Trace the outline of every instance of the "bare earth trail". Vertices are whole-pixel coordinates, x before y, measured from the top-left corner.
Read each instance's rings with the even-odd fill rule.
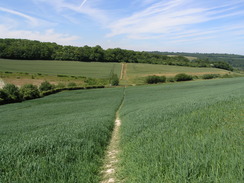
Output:
[[[101,183],[113,183],[118,182],[116,179],[117,168],[118,158],[119,150],[120,152],[119,145],[120,139],[119,132],[121,124],[121,120],[119,118],[119,112],[123,104],[124,100],[125,92],[125,88],[124,91],[124,95],[120,106],[116,113],[116,117],[114,129],[112,135],[107,151],[105,155],[105,159],[103,168],[101,174],[102,172],[102,179]]]
[[[122,67],[120,76],[120,80],[125,79],[126,79],[127,68],[127,64],[126,63],[122,63]]]

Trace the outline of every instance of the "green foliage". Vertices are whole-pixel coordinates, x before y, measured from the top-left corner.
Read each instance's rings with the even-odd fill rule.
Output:
[[[119,84],[119,79],[117,74],[112,74],[111,81],[111,85],[114,86],[118,86]]]
[[[6,84],[3,88],[3,90],[8,96],[9,101],[12,102],[19,101],[21,100],[20,91],[19,93],[19,88],[13,84]]]
[[[227,63],[230,60],[223,58],[220,63],[213,61],[210,62],[208,56],[206,60],[206,58],[199,58],[199,61],[191,61],[183,54],[179,53],[175,53],[174,56],[168,56],[167,54],[159,52],[141,52],[117,48],[105,50],[98,45],[94,47],[84,46],[85,47],[65,46],[58,45],[55,43],[44,43],[37,41],[26,40],[20,39],[0,39],[0,58],[12,59],[41,60],[65,60],[69,61],[102,62],[116,62],[139,63],[161,64],[168,65],[186,66],[199,67],[211,67],[211,63],[215,67],[230,70],[234,69]]]
[[[83,183],[100,182],[100,169],[106,148],[110,139],[114,124],[115,113],[121,101],[124,89],[118,88],[109,89],[85,90],[64,92],[38,99],[10,105],[5,105],[0,107],[1,118],[0,123],[0,182],[21,182],[72,183],[78,182]]]
[[[59,74],[56,76],[61,77],[69,77],[67,75],[63,75]]]
[[[174,77],[168,77],[167,80],[167,82],[175,82],[175,81]]]
[[[8,94],[4,91],[5,90],[0,89],[0,104],[4,104],[8,102],[9,100]]]
[[[54,87],[60,89],[65,88],[65,84],[63,83],[59,83]]]
[[[67,87],[76,87],[78,85],[76,83],[72,82],[71,82],[67,84]]]
[[[190,75],[188,75],[184,73],[179,73],[181,74],[177,74],[175,77],[175,81],[188,81],[193,80],[193,77]]]
[[[216,62],[212,65],[216,68],[225,69],[226,70],[233,71],[234,70],[232,66],[225,62]]]
[[[201,77],[204,79],[211,79],[220,77],[220,75],[218,74],[206,74]]]
[[[221,68],[226,69],[232,71],[233,69],[232,67],[238,68],[243,70],[244,68],[244,57],[243,55],[227,54],[208,53],[192,53],[174,52],[151,52],[153,53],[161,55],[174,55],[191,57],[193,58],[192,61],[191,65],[197,64],[195,65],[197,66],[204,67],[208,67],[216,65],[217,68]],[[219,67],[218,61],[219,62],[221,62],[225,64],[223,65]],[[226,64],[227,62],[227,66]]]
[[[120,112],[120,117],[122,124],[120,131],[121,142],[120,165],[118,175],[121,181],[126,183],[171,182],[192,182],[196,183],[205,182],[243,182],[243,163],[244,159],[243,152],[244,147],[243,140],[244,79],[244,78],[227,79],[200,81],[150,86],[130,87],[126,88],[126,99]]]
[[[166,77],[164,76],[158,76],[155,75],[151,76],[147,76],[146,79],[146,83],[151,84],[162,83],[166,81]]]
[[[20,89],[20,93],[24,101],[25,100],[34,99],[40,97],[40,93],[39,92],[38,87],[31,84],[25,84],[27,85],[23,85]]]
[[[55,86],[51,84],[47,81],[44,81],[44,83],[43,81],[39,87],[39,89],[41,92],[51,90],[55,88]]]

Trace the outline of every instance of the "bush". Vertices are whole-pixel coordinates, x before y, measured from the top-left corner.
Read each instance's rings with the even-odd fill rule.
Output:
[[[71,83],[68,83],[67,87],[76,87],[77,85],[77,84],[73,82],[69,82]]]
[[[43,92],[44,91],[46,91],[51,90],[55,88],[55,86],[51,84],[47,81],[43,82],[42,82],[39,88],[39,90]]]
[[[10,102],[19,101],[21,100],[20,91],[19,93],[19,88],[13,84],[7,84],[3,87],[3,91],[8,95],[8,98]]]
[[[96,85],[97,83],[96,79],[92,78],[87,78],[83,81],[89,85]]]
[[[65,88],[65,84],[63,83],[59,83],[54,87],[60,89]]]
[[[167,77],[167,82],[175,82],[175,79],[173,77],[169,77],[168,79]]]
[[[8,102],[9,100],[8,95],[4,90],[0,89],[0,104],[4,104]]]
[[[232,78],[233,76],[229,74],[225,74],[221,77],[224,78]]]
[[[193,80],[193,76],[185,74],[186,73],[179,73],[181,74],[177,74],[175,77],[175,81],[186,81]]]
[[[152,76],[148,76],[146,79],[146,83],[151,84],[162,83],[166,81],[166,77],[164,76],[158,76],[154,75]]]
[[[113,74],[111,78],[111,85],[114,86],[118,86],[119,84],[119,79],[117,74]]]
[[[31,84],[27,84],[23,86],[20,88],[20,93],[23,99],[25,100],[32,99],[40,97],[40,94],[38,89],[37,86],[35,86]]]
[[[216,78],[220,76],[219,74],[206,74],[201,77],[204,79],[211,79]]]

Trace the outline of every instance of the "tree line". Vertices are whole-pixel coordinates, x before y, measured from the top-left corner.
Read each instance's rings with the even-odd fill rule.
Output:
[[[142,52],[118,48],[108,49],[105,50],[100,46],[91,47],[86,45],[82,47],[72,46],[67,46],[59,45],[55,43],[35,41],[23,39],[0,39],[0,58],[11,59],[36,60],[62,60],[69,61],[98,62],[116,62],[139,63],[159,64],[168,65],[186,66],[195,67],[213,67],[220,68],[228,70],[234,70],[227,62],[217,62],[211,61],[204,59],[198,59],[192,61],[185,57],[181,55],[175,56],[174,57],[165,55],[158,52],[148,52],[142,51]]]
[[[230,54],[222,53],[224,54],[216,53],[195,53],[177,52],[150,52],[153,53],[161,55],[169,55],[186,56],[197,57],[198,59],[210,62],[226,62],[230,64],[232,66],[236,68],[238,68],[244,70],[244,55]]]

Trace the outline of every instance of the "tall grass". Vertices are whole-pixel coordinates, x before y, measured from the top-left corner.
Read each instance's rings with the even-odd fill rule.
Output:
[[[121,147],[122,151],[120,155],[121,160],[119,177],[123,182],[134,183],[139,183],[184,182],[217,182],[221,183],[226,182],[243,182],[244,154],[243,136],[244,92],[244,82],[243,78],[238,78],[234,79],[230,79],[174,84],[170,84],[162,86],[149,86],[127,88],[126,96],[122,110],[120,116],[122,121],[121,132]]]
[[[62,183],[87,182],[99,182],[99,174],[105,149],[109,141],[114,123],[115,113],[121,101],[123,93],[122,89],[102,89],[64,92],[43,98],[16,104],[10,104],[0,107],[0,181],[5,183],[10,182],[26,183],[41,182],[48,182],[52,183],[57,182]]]

